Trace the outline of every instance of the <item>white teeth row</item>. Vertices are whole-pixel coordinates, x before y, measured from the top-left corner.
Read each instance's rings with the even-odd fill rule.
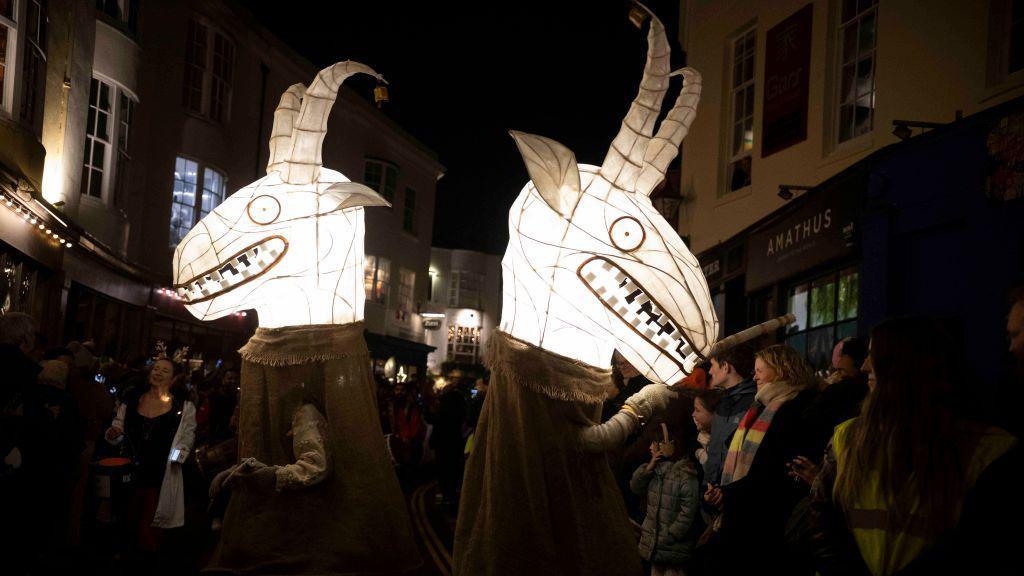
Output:
[[[673,322],[669,316],[662,311],[638,285],[619,268],[603,260],[595,260],[587,264],[584,270],[584,278],[605,302],[626,322],[664,351],[673,355],[681,362],[694,352],[691,347],[682,336],[682,332]]]
[[[188,301],[192,301],[225,291],[237,285],[263,270],[277,258],[281,251],[274,243],[264,243],[240,254],[227,262],[222,264],[214,271],[195,280],[186,286],[178,286],[177,291],[178,295]]]

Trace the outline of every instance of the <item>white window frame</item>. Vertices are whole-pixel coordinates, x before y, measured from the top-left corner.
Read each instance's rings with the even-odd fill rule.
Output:
[[[230,122],[233,96],[234,74],[237,64],[237,44],[232,37],[222,29],[203,17],[193,14],[186,23],[186,46],[191,40],[188,34],[188,26],[193,21],[202,28],[205,44],[201,73],[200,87],[199,110],[192,108],[185,100],[184,88],[188,78],[182,76],[182,106],[190,113],[199,115],[213,122],[226,125]],[[214,74],[215,46],[218,35],[230,48],[229,77],[222,78]],[[213,117],[214,83],[223,84],[225,88],[222,117]],[[185,70],[198,65],[190,63],[186,60],[183,66]]]
[[[139,102],[136,95],[114,80],[94,72],[90,81],[90,98],[91,96],[91,81],[95,80],[110,87],[111,107],[108,126],[109,140],[104,142],[106,144],[102,170],[103,174],[99,196],[90,195],[87,191],[89,184],[84,177],[80,185],[80,196],[85,202],[101,203],[105,205],[112,205],[118,170],[123,167],[118,160],[120,149],[119,134],[124,112],[121,105],[121,97],[125,97],[132,102],[132,106],[137,109]],[[90,141],[96,138],[88,133],[92,127],[86,126],[86,141]],[[88,105],[92,106],[91,98]],[[84,153],[82,163],[84,168]]]
[[[748,188],[751,184],[732,189],[733,165],[748,157],[752,163],[755,144],[754,100],[756,96],[757,36],[757,27],[755,23],[745,28],[731,40],[728,82],[727,124],[728,157],[724,190],[725,194],[735,193]],[[736,126],[741,123],[745,126],[749,122],[751,135],[749,148],[741,148],[737,153]],[[739,85],[735,85],[735,76],[738,58],[742,65],[748,58],[751,66],[749,77],[743,78]],[[749,116],[744,109],[738,120],[736,100],[740,93],[750,95]],[[749,51],[745,48],[748,38],[752,40]],[[747,108],[745,95],[743,108]],[[742,137],[747,137],[744,131]]]
[[[407,320],[415,305],[415,282],[416,276],[415,272],[400,266],[397,290],[396,315],[400,320]]]
[[[0,25],[8,28],[8,35],[4,65],[4,83],[0,90],[0,113],[4,117],[10,119],[14,117],[14,102],[15,92],[14,87],[18,74],[18,46],[21,38],[18,25],[19,17],[23,2],[19,0],[13,0],[12,14],[13,20],[0,15]]]
[[[833,104],[834,108],[832,148],[838,148],[861,137],[871,135],[875,128],[878,67],[877,59],[878,19],[878,0],[873,0],[870,7],[858,12],[848,21],[843,20],[843,0],[837,0],[836,8],[835,33],[835,59]],[[852,27],[856,32],[859,45],[859,23],[870,15],[874,17],[874,30],[873,45],[869,51],[862,53],[858,44],[851,62],[844,61],[845,29]],[[860,134],[856,134],[856,117],[857,101],[864,96],[870,97],[870,116],[868,129]],[[859,94],[857,88],[857,70],[860,61],[871,60],[871,90],[864,94]],[[852,88],[854,93],[852,101],[844,102],[843,85],[842,87],[844,65],[853,64]],[[843,139],[842,122],[844,106],[852,107],[850,137]]]
[[[226,172],[197,158],[181,153],[175,155],[175,169],[179,159],[197,164],[195,199],[192,209],[192,219],[189,228],[194,227],[197,222],[208,213],[202,210],[203,199],[206,194],[205,184],[207,171],[215,172],[222,177],[222,188],[220,200],[210,208],[212,212],[227,196],[229,178]],[[170,247],[175,247],[180,240],[170,236],[170,228],[168,228]],[[174,200],[173,179],[172,177],[171,193],[172,191],[171,218],[173,218],[175,201]],[[170,218],[167,225],[170,226]],[[174,171],[172,168],[172,176]]]

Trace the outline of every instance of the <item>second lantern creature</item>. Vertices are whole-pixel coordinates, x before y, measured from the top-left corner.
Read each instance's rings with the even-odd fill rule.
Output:
[[[267,175],[229,196],[184,237],[174,254],[175,289],[193,316],[209,321],[244,309],[257,309],[260,327],[240,352],[242,359],[238,450],[241,463],[215,479],[213,489],[227,488],[233,491],[223,521],[222,536],[207,570],[259,574],[407,574],[421,565],[403,496],[384,448],[362,321],[364,305],[364,207],[389,205],[375,191],[321,166],[321,152],[329,113],[343,80],[357,72],[379,77],[369,66],[344,61],[321,71],[307,88],[299,83],[286,90],[275,113]]]
[[[455,539],[454,568],[459,575],[586,574],[640,575],[642,566],[620,493],[603,452],[623,442],[643,421],[664,408],[671,394],[667,385],[682,379],[711,349],[719,327],[701,268],[677,233],[651,204],[650,194],[663,179],[695,115],[701,85],[699,73],[689,68],[670,75],[670,50],[662,23],[651,13],[647,62],[640,88],[601,167],[577,164],[573,152],[551,139],[513,132],[531,179],[512,206],[509,219],[510,241],[502,263],[504,301],[500,329],[491,336],[488,353],[491,381],[466,470]],[[615,349],[654,383],[627,400],[623,409],[604,425],[597,422],[611,383],[610,361]],[[683,76],[683,86],[672,110],[654,131],[671,75]]]

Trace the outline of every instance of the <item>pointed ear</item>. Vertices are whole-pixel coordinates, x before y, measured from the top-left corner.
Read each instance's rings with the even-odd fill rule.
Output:
[[[575,157],[572,151],[554,140],[539,136],[516,131],[510,131],[520,151],[532,182],[549,207],[564,217],[570,218],[581,196],[580,177]]]
[[[341,210],[358,206],[366,207],[373,206],[391,207],[390,203],[369,187],[357,182],[337,182],[332,184],[320,194],[320,213]]]

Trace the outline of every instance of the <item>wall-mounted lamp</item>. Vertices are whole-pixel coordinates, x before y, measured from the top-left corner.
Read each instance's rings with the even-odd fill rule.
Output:
[[[930,122],[907,120],[896,119],[892,121],[893,129],[892,134],[901,140],[906,140],[913,135],[912,128],[931,129],[941,127],[947,125],[947,123],[935,122]],[[955,114],[955,120],[961,120],[963,117],[963,110],[957,110]]]
[[[788,201],[794,197],[793,190],[800,190],[807,191],[812,189],[815,187],[798,185],[781,184],[779,185],[778,196],[782,199]]]

